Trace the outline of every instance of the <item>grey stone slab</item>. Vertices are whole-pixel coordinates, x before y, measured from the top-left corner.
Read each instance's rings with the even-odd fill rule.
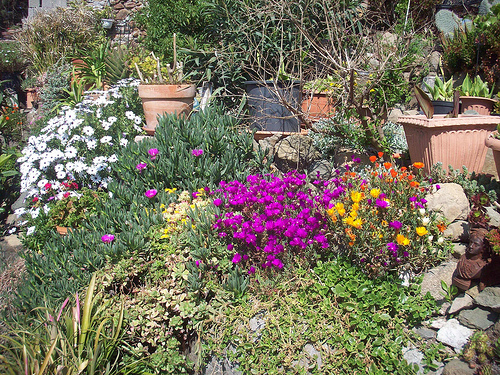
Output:
[[[476,304],[486,308],[488,308],[496,312],[500,312],[500,287],[486,287],[480,294],[475,297],[474,301]]]
[[[459,314],[458,318],[461,324],[470,328],[475,329],[486,330],[496,322],[498,318],[498,313],[482,309],[478,307],[472,310],[462,310]]]

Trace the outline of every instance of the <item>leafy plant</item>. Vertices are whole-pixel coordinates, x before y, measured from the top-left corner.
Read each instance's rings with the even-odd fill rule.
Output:
[[[39,308],[36,317],[30,318],[17,328],[11,329],[8,336],[2,336],[8,343],[0,345],[4,351],[4,355],[0,357],[0,368],[10,374],[28,373],[42,375],[46,371],[52,373],[59,372],[73,374],[85,372],[87,374],[118,373],[118,367],[120,355],[120,346],[124,332],[123,326],[124,314],[123,304],[116,318],[106,316],[105,312],[108,306],[104,304],[98,305],[98,298],[94,294],[96,283],[96,274],[90,281],[82,306],[77,293],[75,297],[75,304],[73,308],[66,308],[70,300],[69,296],[61,306],[58,312],[53,312],[46,308]],[[32,326],[29,330],[24,328]]]
[[[434,101],[452,101],[454,92],[453,85],[453,76],[448,81],[444,82],[439,78],[441,77],[436,77],[433,86],[428,85],[425,81],[424,83],[426,87],[429,91]]]
[[[19,48],[19,44],[15,41],[10,41],[6,40],[0,42],[0,71],[5,72],[20,72],[24,69],[26,64],[26,60],[22,57]]]
[[[453,299],[458,293],[459,292],[457,287],[454,285],[453,284],[449,286],[448,285],[445,281],[441,280],[441,287],[444,293],[442,293],[446,300],[447,301],[450,303],[451,303]]]
[[[462,84],[459,88],[461,95],[466,96],[470,96],[490,98],[492,97],[494,87],[493,86],[490,91],[488,88],[488,83],[482,81],[481,77],[477,76],[474,79],[474,81],[471,80],[468,74],[467,74]]]

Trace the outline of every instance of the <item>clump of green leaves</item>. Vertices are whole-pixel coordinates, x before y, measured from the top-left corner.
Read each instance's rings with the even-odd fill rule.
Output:
[[[231,359],[239,363],[239,370],[245,373],[269,373],[269,369],[281,370],[285,373],[303,373],[299,363],[307,362],[306,368],[313,373],[365,373],[368,368],[371,373],[409,374],[414,370],[402,358],[401,347],[408,339],[404,334],[403,326],[416,324],[426,318],[435,308],[435,303],[431,296],[420,297],[418,284],[406,288],[400,287],[400,281],[391,277],[371,280],[346,260],[336,259],[325,263],[320,262],[312,271],[296,267],[293,274],[284,275],[282,279],[272,283],[261,281],[250,285],[247,299],[225,307],[204,331],[203,340],[206,344],[205,352],[222,355],[230,343],[235,349]],[[303,350],[306,344],[312,344],[321,354],[323,364],[320,370],[314,358],[309,358]],[[263,329],[256,331],[250,330],[250,320],[258,315],[265,323]]]

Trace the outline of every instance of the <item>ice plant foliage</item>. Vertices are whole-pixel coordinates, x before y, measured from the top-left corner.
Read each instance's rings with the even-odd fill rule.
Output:
[[[382,155],[369,157],[372,165],[358,173],[348,169],[344,174],[337,170],[337,177],[330,181],[341,193],[336,202],[330,202],[326,211],[330,219],[331,234],[344,244],[351,259],[370,275],[375,277],[389,270],[396,270],[404,268],[421,269],[430,263],[434,262],[444,255],[445,243],[441,234],[447,226],[437,220],[425,207],[427,202],[424,197],[434,187],[421,185],[417,176],[405,168],[400,168],[382,160]],[[423,163],[413,163],[416,169],[423,168]]]
[[[223,181],[218,192],[219,196],[212,203],[219,208],[221,213],[216,218],[215,229],[219,232],[219,236],[228,242],[228,250],[233,251],[232,263],[243,265],[251,275],[258,267],[278,269],[282,269],[288,257],[304,255],[307,250],[324,249],[329,247],[326,235],[328,228],[324,207],[340,192],[320,189],[323,193],[314,195],[306,186],[306,176],[293,172],[281,178],[271,175],[266,176],[250,175],[245,183],[234,181],[228,183]]]

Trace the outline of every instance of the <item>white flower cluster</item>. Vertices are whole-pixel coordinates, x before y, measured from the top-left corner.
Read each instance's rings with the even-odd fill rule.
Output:
[[[27,191],[29,196],[37,196],[44,188],[45,184],[50,183],[56,188],[61,181],[74,180],[93,188],[107,185],[110,180],[110,164],[117,161],[116,150],[127,145],[130,139],[142,130],[139,126],[142,122],[142,118],[131,111],[123,113],[117,113],[124,110],[119,105],[122,95],[120,88],[128,86],[137,86],[135,81],[123,80],[95,100],[85,100],[74,108],[64,107],[59,115],[49,120],[46,126],[41,130],[39,135],[29,137],[27,145],[22,152],[22,157],[17,160],[21,163],[21,192]],[[109,96],[115,100],[108,100]]]

